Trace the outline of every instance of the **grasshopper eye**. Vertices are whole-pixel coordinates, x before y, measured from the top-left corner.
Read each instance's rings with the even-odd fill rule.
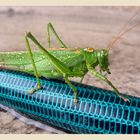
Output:
[[[91,52],[95,51],[94,50],[93,48],[85,48],[84,51]]]

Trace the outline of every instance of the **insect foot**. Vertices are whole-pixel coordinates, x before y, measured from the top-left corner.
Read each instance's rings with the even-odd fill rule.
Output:
[[[32,94],[41,89],[42,89],[42,86],[38,85],[37,88],[32,89],[29,91],[27,92],[30,94]]]
[[[35,91],[35,89],[32,89],[28,91],[29,94],[33,94]]]
[[[129,102],[131,101],[127,98],[122,96],[119,97],[122,98],[125,102]]]
[[[78,103],[78,99],[75,98],[74,101],[75,105],[76,104]]]

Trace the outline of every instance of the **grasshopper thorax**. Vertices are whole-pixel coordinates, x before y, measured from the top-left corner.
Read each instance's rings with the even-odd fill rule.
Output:
[[[109,74],[110,74],[109,67],[108,69],[109,65],[109,58],[108,60],[109,56],[109,50],[105,49],[98,50],[91,48],[86,48],[82,50],[82,52],[84,56],[84,58],[86,62],[86,64],[91,66],[95,68],[97,66],[99,66],[101,71],[105,71]]]
[[[110,74],[109,67],[109,51],[106,49],[101,49],[103,50],[98,50],[97,53],[97,57],[99,66],[101,71],[105,71],[109,74]]]

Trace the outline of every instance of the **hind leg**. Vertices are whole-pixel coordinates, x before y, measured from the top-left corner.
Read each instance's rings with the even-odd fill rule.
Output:
[[[50,49],[51,45],[50,36],[50,31],[52,31],[52,34],[53,32],[58,42],[60,43],[62,49],[63,48],[67,48],[67,46],[65,44],[60,38],[54,28],[52,24],[50,23],[48,23],[47,27],[48,41],[48,45]]]
[[[77,103],[78,99],[76,98],[78,98],[77,94],[77,90],[76,89],[69,80],[68,78],[68,74],[72,75],[73,74],[71,70],[70,70],[68,66],[55,57],[44,48],[36,39],[29,31],[25,37],[28,41],[28,38],[35,43],[36,47],[38,47],[41,51],[42,52],[43,52],[45,56],[46,56],[51,60],[52,64],[63,76],[66,82],[70,87],[74,93],[75,97],[74,95],[74,102]],[[33,63],[34,68],[35,68],[35,64]],[[37,78],[38,78],[37,72],[36,74]]]
[[[39,76],[35,63],[33,56],[33,54],[28,40],[26,36],[25,38],[26,46],[30,56],[32,63],[34,71],[35,77],[36,75],[37,83],[38,83],[37,87],[31,90],[30,93],[32,94],[38,90],[42,88],[41,83],[39,77]]]

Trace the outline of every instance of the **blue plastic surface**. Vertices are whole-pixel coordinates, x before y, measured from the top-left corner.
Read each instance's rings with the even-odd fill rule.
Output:
[[[32,95],[29,94],[28,91],[36,86],[37,84],[35,77],[29,74],[12,71],[6,70],[0,70],[0,104],[6,105],[19,111],[34,119],[38,120],[51,125],[55,126],[71,133],[78,133],[103,134],[107,133],[108,134],[140,134],[140,99],[135,97],[129,96],[130,102],[125,102],[114,94],[114,92],[95,87],[93,87],[81,84],[75,83],[73,84],[77,87],[79,95],[79,101],[76,106],[73,102],[74,97],[72,91],[69,87],[64,81],[60,80],[56,80],[41,78],[41,82],[43,86],[43,89],[39,91]]]

